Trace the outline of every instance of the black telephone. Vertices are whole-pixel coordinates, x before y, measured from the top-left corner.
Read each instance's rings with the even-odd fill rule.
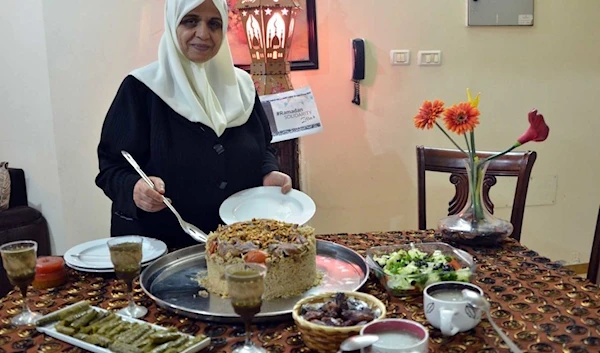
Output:
[[[354,83],[354,97],[352,101],[355,105],[360,105],[360,86],[359,81],[365,79],[365,43],[364,39],[358,38],[352,40],[353,52],[353,67],[352,80]]]

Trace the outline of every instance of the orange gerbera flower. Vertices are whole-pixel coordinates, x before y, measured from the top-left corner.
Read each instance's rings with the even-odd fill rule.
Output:
[[[479,117],[480,113],[479,110],[468,102],[463,102],[452,106],[444,111],[444,121],[447,129],[461,135],[467,132],[471,132],[479,122]]]
[[[444,111],[444,102],[438,100],[432,101],[425,101],[419,110],[419,113],[413,118],[415,127],[422,129],[432,129],[436,120]]]

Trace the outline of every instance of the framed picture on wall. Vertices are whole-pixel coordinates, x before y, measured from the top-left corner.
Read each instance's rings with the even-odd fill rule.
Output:
[[[291,70],[303,70],[318,69],[317,25],[316,24],[316,0],[299,0],[301,8],[297,15],[289,58]],[[227,0],[229,7],[228,39],[234,62],[236,66],[246,70],[250,68],[251,60],[245,34],[242,25],[241,16],[235,8],[238,0]]]

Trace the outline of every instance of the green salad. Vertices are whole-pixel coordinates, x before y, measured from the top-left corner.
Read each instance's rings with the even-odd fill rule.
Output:
[[[430,284],[442,281],[458,281],[469,282],[472,273],[470,268],[461,265],[454,257],[443,254],[440,250],[435,250],[431,255],[415,248],[408,250],[400,250],[387,254],[379,256],[374,256],[373,259],[382,267],[384,272],[387,276],[387,287],[392,290],[403,290],[422,289]]]

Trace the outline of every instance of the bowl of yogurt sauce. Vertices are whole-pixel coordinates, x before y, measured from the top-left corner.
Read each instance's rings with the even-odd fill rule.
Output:
[[[360,334],[374,334],[379,336],[379,339],[371,346],[362,350],[362,353],[427,353],[429,336],[428,330],[422,325],[415,321],[402,319],[380,319],[372,322],[366,325],[361,329]]]

